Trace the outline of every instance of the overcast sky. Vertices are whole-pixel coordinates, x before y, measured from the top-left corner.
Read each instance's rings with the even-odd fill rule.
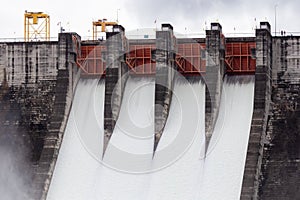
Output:
[[[174,31],[184,34],[197,33],[203,33],[210,23],[217,21],[223,26],[223,31],[225,34],[234,33],[254,33],[255,26],[259,24],[259,21],[269,21],[272,26],[272,31],[274,31],[275,17],[275,6],[277,13],[277,31],[284,30],[287,32],[300,32],[300,13],[298,9],[300,8],[300,1],[296,0],[249,0],[245,1],[241,0],[153,0],[149,1],[137,0],[80,0],[7,0],[0,8],[0,22],[1,26],[0,30],[0,38],[15,37],[23,37],[24,21],[24,10],[32,12],[42,11],[50,15],[51,21],[51,37],[56,37],[59,30],[58,21],[68,31],[73,31],[84,37],[92,35],[92,21],[104,18],[106,18],[110,21],[116,21],[118,12],[119,19],[119,23],[123,25],[127,31],[145,28],[151,28],[160,27],[160,23],[170,22],[174,27]]]

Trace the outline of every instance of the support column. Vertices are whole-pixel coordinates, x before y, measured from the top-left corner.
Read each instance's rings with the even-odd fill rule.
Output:
[[[79,78],[80,71],[76,64],[77,48],[78,50],[81,41],[80,36],[74,33],[59,33],[58,50],[58,56],[56,84],[54,91],[54,102],[52,107],[52,111],[47,129],[47,134],[44,138],[44,142],[43,147],[34,178],[33,184],[34,192],[33,196],[37,199],[46,200],[55,166],[67,124],[73,98],[75,85],[76,85]]]
[[[175,63],[174,65],[175,56],[174,52],[175,48],[175,38],[173,34],[173,27],[169,24],[162,24],[162,30],[156,32],[156,65],[155,100],[155,131],[154,152],[155,152],[163,131],[169,113],[169,109],[172,97],[172,93],[174,76],[174,69]]]
[[[254,103],[254,108],[251,126],[250,136],[249,138],[247,155],[244,173],[242,189],[241,196],[241,200],[253,200],[258,199],[259,178],[261,171],[262,158],[264,142],[266,134],[267,119],[268,117],[270,100],[271,88],[272,50],[272,38],[270,30],[271,30],[270,24],[267,22],[260,22],[260,29],[256,29],[256,67],[255,80]]]
[[[103,156],[113,132],[116,122],[118,118],[122,100],[122,96],[127,78],[127,68],[125,62],[125,51],[126,47],[125,38],[125,29],[120,25],[114,25],[112,32],[106,32],[106,49],[107,47],[106,56],[106,67],[105,90],[105,94],[104,117],[104,143]]]
[[[211,30],[206,30],[206,72],[204,76],[206,87],[206,92],[205,115],[205,127],[207,147],[211,138],[218,115],[222,89],[223,82],[223,78],[225,71],[224,63],[225,57],[225,49],[224,38],[222,35],[222,26],[218,23],[211,23]]]

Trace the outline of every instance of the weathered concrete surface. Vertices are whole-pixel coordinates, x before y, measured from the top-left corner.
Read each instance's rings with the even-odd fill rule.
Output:
[[[78,69],[75,64],[76,52],[76,48],[73,44],[73,40],[72,35],[80,39],[76,34],[60,34],[59,42],[39,42],[17,43],[0,43],[0,70],[2,73],[1,82],[2,80],[0,96],[6,101],[1,101],[1,110],[0,114],[2,119],[0,124],[5,124],[10,128],[15,127],[14,130],[23,130],[13,132],[13,138],[24,137],[24,142],[29,149],[25,157],[29,159],[31,165],[30,170],[33,175],[30,195],[35,199],[45,198],[54,167],[67,119],[76,82]],[[17,113],[18,118],[6,118],[10,112]]]
[[[106,67],[105,90],[104,118],[104,133],[103,156],[113,132],[115,125],[119,115],[122,99],[124,89],[127,78],[128,78],[127,67],[125,63],[125,53],[127,48],[125,34],[125,29],[119,25],[115,25],[113,28],[114,32],[107,32],[106,35],[107,38],[106,43],[106,49],[107,47],[105,62],[106,60]]]
[[[158,144],[163,132],[165,124],[167,120],[170,106],[172,98],[172,94],[174,78],[174,74],[175,66],[174,62],[175,58],[175,46],[176,40],[173,34],[173,27],[169,24],[162,24],[162,30],[156,32],[156,53],[155,57],[156,63],[155,96],[155,127],[154,150],[153,152],[154,154]]]
[[[220,101],[225,70],[224,64],[225,56],[225,46],[224,41],[225,41],[222,37],[222,28],[220,24],[216,23],[211,23],[211,30],[206,30],[206,72],[204,76],[203,76],[205,81],[206,87],[205,115],[205,127],[207,147],[213,132],[217,117],[218,117]]]
[[[79,76],[75,62],[77,50],[74,44],[74,38],[81,39],[75,34],[61,34],[58,42],[4,43],[0,43],[0,124],[2,128],[0,132],[0,144],[10,144],[19,146],[17,152],[23,152],[30,171],[26,171],[34,181],[31,192],[36,199],[45,199],[61,143],[72,100],[73,93]],[[257,67],[255,79],[255,90],[254,109],[243,181],[241,199],[299,199],[299,183],[300,141],[299,137],[300,73],[300,38],[292,36],[272,38],[267,25],[256,30],[256,59]],[[106,72],[105,114],[106,146],[112,133],[119,114],[126,78],[127,67],[124,62],[125,58],[126,47],[123,34],[108,33],[107,49],[106,60],[108,68]],[[148,42],[156,42],[157,50],[155,59],[157,67],[155,97],[155,150],[167,119],[172,96],[175,42],[172,31],[157,31],[157,40]],[[207,30],[206,46],[207,50],[207,71],[204,80],[207,85],[206,106],[206,130],[208,141],[213,130],[214,124],[217,117],[224,72],[224,50],[220,29]],[[9,138],[10,143],[6,143]]]
[[[256,67],[255,80],[254,103],[254,108],[249,139],[248,146],[247,155],[244,173],[242,189],[241,194],[241,200],[247,200],[258,199],[259,175],[260,177],[263,151],[263,144],[265,139],[265,135],[267,126],[267,121],[269,110],[270,96],[271,90],[270,86],[271,82],[272,56],[272,37],[270,33],[270,24],[261,23],[261,28],[256,30]]]
[[[289,37],[283,37],[273,38],[272,50],[273,54],[272,67],[273,75],[271,103],[270,113],[267,128],[267,134],[264,143],[264,149],[262,167],[262,173],[260,178],[259,199],[266,200],[289,200],[300,199],[300,112],[300,37]]]

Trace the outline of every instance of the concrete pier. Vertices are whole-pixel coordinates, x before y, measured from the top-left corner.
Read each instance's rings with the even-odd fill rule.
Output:
[[[252,119],[250,135],[249,139],[247,156],[246,160],[241,197],[242,200],[248,200],[258,199],[259,177],[261,172],[261,168],[263,152],[263,144],[265,140],[266,135],[267,123],[269,111],[271,88],[271,81],[272,59],[272,38],[270,30],[271,30],[270,24],[267,22],[261,22],[260,29],[256,29],[256,65],[255,82],[254,105],[254,110]]]
[[[107,52],[106,50],[106,66],[105,89],[105,94],[104,117],[104,147],[103,154],[104,154],[109,141],[112,135],[116,122],[118,118],[121,104],[122,100],[122,96],[127,78],[128,76],[127,71],[128,73],[127,67],[125,63],[126,49],[125,30],[122,26],[118,25],[113,25],[113,32],[107,32],[106,35],[107,38],[106,43]]]
[[[172,94],[174,77],[175,63],[174,64],[175,56],[175,38],[173,34],[173,27],[169,24],[162,24],[162,30],[156,32],[156,54],[155,58],[156,62],[155,97],[155,131],[154,152],[155,152],[163,131],[169,113],[169,109],[172,99]]]
[[[206,86],[206,90],[205,113],[205,123],[206,141],[208,145],[213,132],[217,117],[218,117],[220,101],[222,89],[223,82],[223,78],[225,73],[224,61],[225,57],[225,39],[222,35],[222,26],[218,23],[211,23],[211,30],[206,30],[206,72],[204,76],[203,75]]]

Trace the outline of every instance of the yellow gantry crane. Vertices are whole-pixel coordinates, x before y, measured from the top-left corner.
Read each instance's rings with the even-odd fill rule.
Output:
[[[101,19],[103,20],[94,21],[93,24],[93,40],[97,40],[98,38],[97,39],[97,34],[99,31],[98,32],[98,27],[101,27],[101,32],[106,32],[106,27],[109,26],[117,25],[119,23],[115,22],[108,22],[107,19]]]
[[[24,40],[27,41],[49,41],[50,39],[50,16],[42,12],[29,12],[25,11],[24,18]]]

